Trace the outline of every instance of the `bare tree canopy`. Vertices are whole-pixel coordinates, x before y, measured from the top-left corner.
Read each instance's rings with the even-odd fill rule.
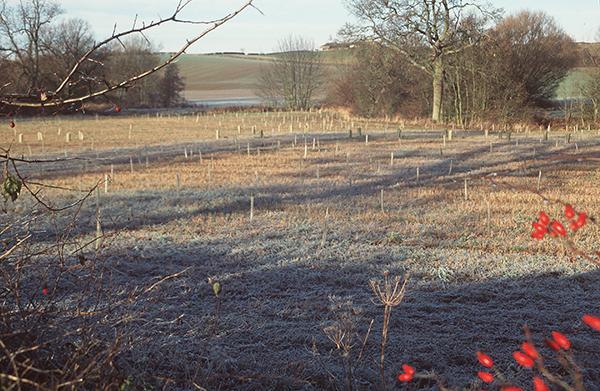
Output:
[[[483,24],[464,23],[464,21],[476,15],[484,22],[496,16],[500,11],[493,8],[489,4],[484,5],[460,0],[344,0],[346,7],[359,21],[359,25],[346,25],[340,34],[354,40],[375,40],[401,53],[416,67],[424,71],[432,77],[433,85],[432,120],[440,121],[445,69],[445,57],[452,55],[476,43],[484,33]]]
[[[143,37],[138,35],[129,36],[117,43],[110,44],[109,53],[104,63],[102,76],[110,82],[121,80],[125,80],[132,75],[143,73],[145,70],[154,68],[161,63],[160,57],[154,44]],[[154,74],[137,81],[131,88],[126,88],[119,90],[120,97],[119,101],[127,101],[129,105],[134,105],[146,103],[149,101],[153,91],[156,87],[158,74]]]
[[[353,48],[351,61],[345,60],[342,65],[336,67],[336,72],[332,77],[331,85],[328,91],[328,103],[350,107],[357,114],[368,118],[386,116],[393,116],[397,114],[406,115],[411,117],[427,115],[421,109],[427,106],[428,97],[421,94],[428,90],[429,80],[425,80],[425,74],[421,72],[407,72],[406,68],[410,66],[405,58],[396,51],[380,44],[370,42],[358,45]]]
[[[276,105],[279,99],[283,99],[285,106],[291,109],[295,108],[308,109],[315,93],[323,84],[324,79],[323,68],[320,54],[316,52],[314,42],[302,37],[290,36],[280,41],[275,51],[278,53],[272,64],[262,69],[256,87],[259,95],[271,105]]]
[[[9,57],[18,61],[21,66],[21,73],[20,78],[31,88],[39,88],[43,85],[40,76],[40,60],[44,51],[43,38],[46,29],[53,20],[65,12],[58,3],[50,0],[38,0],[20,1],[16,7],[9,7],[6,0],[1,0],[0,21],[0,33],[3,40],[0,44],[3,51],[8,53]]]
[[[508,73],[512,79],[523,86],[529,100],[537,103],[554,99],[556,90],[575,63],[574,41],[563,29],[559,27],[554,19],[542,11],[523,11],[512,15],[501,20],[490,33],[491,38],[498,49],[503,52]]]

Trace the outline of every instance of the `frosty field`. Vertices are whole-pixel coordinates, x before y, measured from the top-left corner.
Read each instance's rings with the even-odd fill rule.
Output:
[[[87,195],[85,202],[53,215],[25,192],[0,218],[2,244],[14,245],[21,232],[28,232],[27,253],[32,261],[23,290],[38,307],[51,300],[57,308],[94,312],[98,339],[105,341],[115,329],[127,336],[113,359],[115,370],[135,383],[158,389],[345,389],[345,376],[335,346],[323,330],[336,321],[330,308],[334,296],[360,310],[355,332],[364,337],[374,319],[365,350],[354,373],[356,390],[379,389],[379,370],[373,362],[380,357],[383,308],[375,304],[369,281],[408,276],[405,299],[392,312],[386,347],[385,367],[389,389],[439,389],[433,380],[416,380],[405,384],[395,380],[406,362],[421,372],[435,371],[448,387],[469,387],[481,369],[474,351],[488,351],[508,376],[528,378],[532,375],[518,368],[511,355],[524,340],[522,325],[528,324],[541,353],[552,356],[542,342],[554,329],[570,337],[589,390],[600,390],[600,336],[580,321],[583,314],[600,315],[599,269],[565,247],[559,240],[530,238],[531,226],[543,209],[553,219],[564,221],[562,201],[593,217],[598,215],[599,162],[600,144],[599,130],[570,131],[551,131],[546,141],[538,128],[501,133],[481,127],[467,130],[449,128],[354,119],[323,111],[311,113],[239,113],[200,115],[53,118],[18,121],[14,130],[4,126],[0,132],[3,149],[11,145],[11,155],[45,163],[17,163],[18,171],[33,184],[29,186],[45,203],[59,208]],[[591,222],[571,237],[578,248],[595,255],[599,250],[599,227]],[[217,281],[221,288],[219,305],[212,286]],[[40,293],[41,280],[49,287],[49,298]]]

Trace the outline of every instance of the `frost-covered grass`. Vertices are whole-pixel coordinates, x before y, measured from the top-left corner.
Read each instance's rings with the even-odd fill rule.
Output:
[[[396,138],[396,124],[333,119],[332,131],[328,130],[332,117],[327,114],[282,114],[272,113],[202,117],[120,118],[17,123],[27,137],[39,131],[53,134],[44,142],[49,154],[64,152],[64,143],[55,137],[58,127],[74,134],[85,132],[80,149],[69,150],[81,159],[47,164],[41,174],[36,168],[21,166],[37,182],[76,190],[44,189],[39,194],[55,205],[70,203],[98,182],[104,245],[94,256],[102,259],[117,293],[140,288],[186,269],[184,273],[163,283],[137,324],[146,334],[120,357],[124,373],[146,373],[178,381],[177,388],[187,388],[200,359],[202,387],[248,389],[281,387],[329,389],[333,382],[309,352],[314,343],[332,373],[342,376],[338,361],[328,355],[333,346],[321,330],[332,321],[328,296],[349,296],[362,311],[358,332],[364,333],[373,318],[375,333],[381,325],[381,309],[372,304],[369,280],[382,278],[383,272],[403,276],[410,274],[405,301],[393,310],[387,344],[390,385],[403,363],[438,372],[448,385],[467,386],[478,372],[474,350],[495,351],[507,361],[522,339],[521,326],[526,322],[540,339],[557,329],[566,334],[576,333],[581,342],[573,342],[587,360],[598,359],[599,345],[577,323],[583,313],[600,314],[596,267],[567,252],[559,242],[533,240],[528,234],[541,209],[556,219],[561,216],[562,205],[544,202],[535,192],[541,170],[540,192],[549,200],[559,199],[592,216],[598,216],[598,163],[563,158],[549,164],[543,160],[561,153],[598,156],[600,140],[595,131],[570,144],[564,144],[564,134],[551,134],[551,140],[542,143],[538,132],[513,133],[510,143],[479,131],[454,131],[454,140],[443,145],[443,130],[405,129],[400,143]],[[80,210],[64,213],[57,224],[74,221],[70,240],[73,246],[93,240],[96,234],[97,199],[95,191]],[[215,316],[214,281],[222,285],[221,315],[213,338],[203,357],[199,357]],[[370,359],[365,359],[356,374],[361,390],[380,384]],[[599,229],[591,223],[575,239],[580,248],[598,252]],[[33,202],[26,194],[1,219],[2,224],[32,208]],[[39,229],[50,224],[50,215],[36,216]],[[425,381],[405,387],[436,388]],[[264,138],[252,133],[252,126],[265,129]],[[493,183],[479,176],[497,172]],[[326,214],[328,227],[324,247],[322,243]],[[105,194],[104,177],[113,172]],[[354,125],[354,138],[348,138],[347,127]],[[222,129],[221,140],[215,140],[215,129]],[[254,201],[253,219],[250,215],[251,197]],[[363,135],[359,139],[356,129],[360,124]],[[369,344],[376,351],[376,337]],[[33,142],[33,154],[41,147]],[[150,379],[158,388],[162,381]],[[599,373],[587,373],[591,380]]]

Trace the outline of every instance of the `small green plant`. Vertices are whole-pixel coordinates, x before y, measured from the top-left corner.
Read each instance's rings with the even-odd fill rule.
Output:
[[[402,243],[402,239],[400,235],[394,232],[391,232],[387,234],[387,240],[389,243],[396,244],[400,244]]]
[[[153,391],[156,389],[152,385],[141,379],[133,377],[129,377],[120,385],[120,391]]]
[[[17,178],[7,173],[7,175],[2,184],[1,194],[5,198],[5,202],[10,198],[12,202],[16,201],[20,194],[22,186],[22,182]]]

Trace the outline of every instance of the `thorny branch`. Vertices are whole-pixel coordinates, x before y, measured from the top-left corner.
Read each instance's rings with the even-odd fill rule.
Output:
[[[578,162],[583,162],[587,161],[600,162],[600,157],[582,156],[577,156],[560,153],[547,159],[542,159],[527,161],[516,167],[498,172],[493,172],[485,174],[480,174],[475,176],[469,175],[470,177],[487,181],[494,186],[502,186],[509,189],[527,192],[535,195],[540,198],[543,202],[551,204],[559,204],[565,206],[568,204],[559,199],[551,198],[545,195],[537,189],[533,189],[525,186],[516,186],[503,179],[498,179],[533,164],[543,164],[547,165],[553,163],[559,163],[565,160],[572,160]],[[563,237],[562,242],[569,250],[597,266],[600,266],[600,253],[598,253],[598,259],[595,259],[578,248],[575,245],[570,239]],[[587,219],[600,228],[600,225],[594,216],[587,216]]]
[[[54,162],[59,162],[80,159],[80,158],[39,159],[31,160],[10,156],[10,148],[5,150],[0,147],[0,164],[5,164],[5,175],[8,176],[9,172],[8,167],[11,165],[15,176],[21,183],[23,188],[35,199],[37,203],[41,205],[50,211],[55,212],[66,210],[81,204],[92,194],[94,190],[102,184],[103,180],[99,180],[92,188],[86,191],[84,195],[68,205],[60,207],[54,207],[43,200],[39,195],[39,191],[34,191],[30,186],[40,186],[40,188],[58,188],[62,190],[74,190],[29,181],[20,173],[16,163],[33,163],[40,164]]]
[[[79,59],[59,86],[56,91],[41,93],[39,101],[31,102],[24,102],[14,98],[0,98],[0,105],[14,105],[20,107],[40,108],[45,107],[56,107],[85,101],[98,96],[103,96],[110,92],[120,89],[131,87],[136,82],[156,72],[170,64],[183,54],[191,46],[206,35],[236,16],[249,6],[259,10],[252,4],[253,0],[249,0],[237,10],[220,19],[212,21],[195,21],[180,19],[179,15],[192,0],[180,0],[174,12],[170,17],[151,22],[147,25],[143,24],[136,28],[137,16],[131,29],[120,33],[116,33],[116,25],[111,36],[95,45]],[[59,96],[69,84],[75,83],[74,78],[80,67],[86,61],[98,62],[90,57],[99,49],[114,41],[120,42],[123,37],[138,33],[145,37],[144,32],[167,23],[196,24],[211,24],[203,32],[187,42],[181,49],[159,65],[131,77],[118,83],[111,83],[105,80],[97,81],[105,87],[95,92],[90,91],[87,95],[79,97],[69,97],[63,98]]]

